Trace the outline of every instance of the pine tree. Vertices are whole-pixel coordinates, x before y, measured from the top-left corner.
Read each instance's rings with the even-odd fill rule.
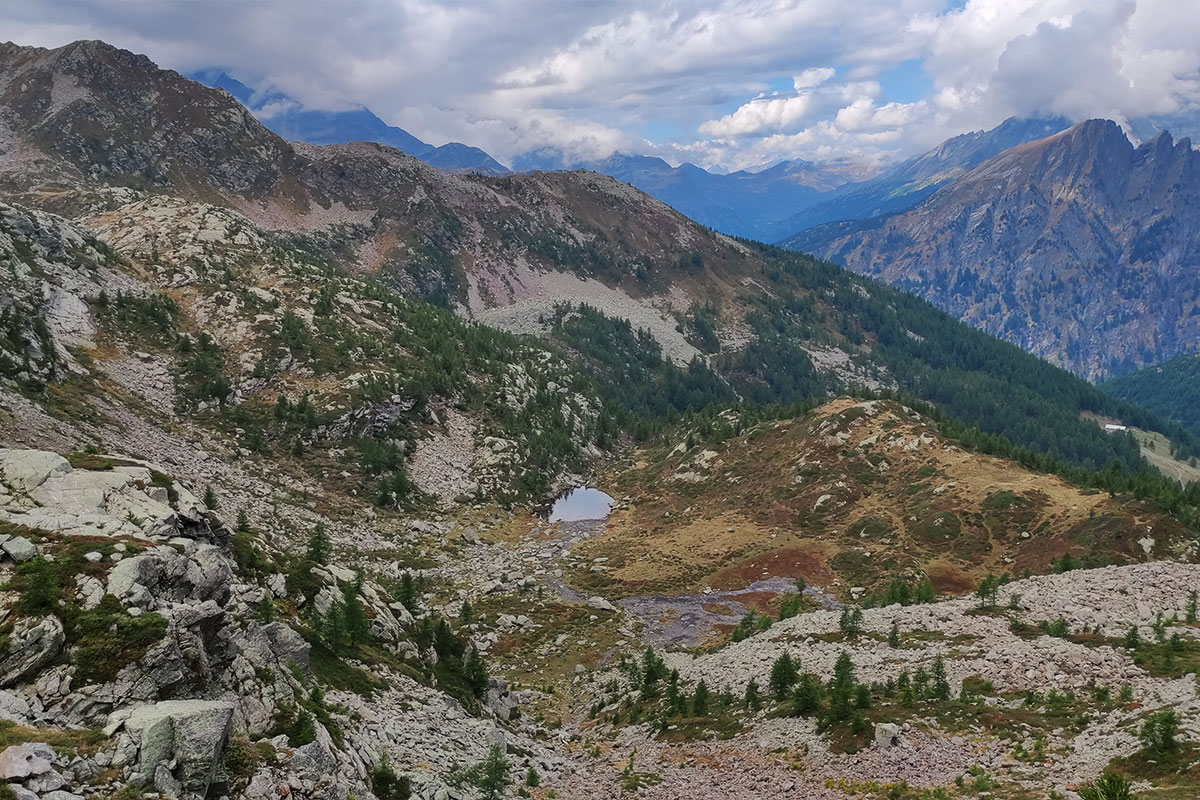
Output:
[[[416,588],[414,579],[410,571],[406,571],[401,575],[400,584],[397,593],[397,599],[410,613],[414,614],[418,613],[419,608]]]
[[[311,562],[322,565],[328,564],[331,554],[331,541],[322,523],[317,523],[309,537],[306,550],[306,558]]]
[[[997,576],[989,573],[980,583],[976,591],[976,595],[979,599],[981,608],[995,605],[997,595],[1000,587]]]
[[[332,602],[322,621],[322,638],[329,649],[338,652],[344,647],[347,638],[345,617],[343,601],[339,599]]]
[[[789,652],[785,651],[777,658],[772,667],[769,679],[769,688],[776,699],[783,700],[796,682],[798,676],[796,667]]]
[[[928,576],[923,576],[916,589],[916,601],[919,603],[933,603],[936,599],[936,594],[932,584]]]
[[[752,711],[758,711],[761,707],[761,701],[759,697],[757,682],[752,677],[746,686],[744,697],[744,705],[747,710]]]
[[[891,605],[895,604],[906,605],[910,604],[911,600],[911,589],[907,581],[900,577],[897,577],[893,579],[885,596],[885,605]]]
[[[1140,635],[1137,626],[1133,624],[1126,633],[1123,640],[1123,646],[1128,650],[1136,649],[1140,643]]]
[[[835,663],[834,674],[829,685],[829,716],[834,721],[844,721],[850,718],[853,705],[853,695],[855,684],[853,663],[848,651],[843,651]]]
[[[705,681],[702,678],[697,684],[693,696],[691,706],[693,716],[699,717],[708,716],[710,696],[708,688]]]
[[[433,645],[435,651],[440,659],[448,661],[456,661],[462,658],[464,646],[444,619],[438,619],[434,628]]]
[[[641,691],[643,698],[647,699],[655,696],[657,683],[667,676],[668,672],[664,661],[648,646],[644,652],[641,662]]]
[[[900,637],[898,625],[897,621],[893,621],[889,633],[887,642],[890,648],[900,648]]]
[[[674,715],[680,715],[686,712],[686,703],[682,695],[679,685],[679,676],[677,670],[672,670],[668,678],[667,693],[667,709],[669,714]]]
[[[202,500],[203,505],[210,511],[215,511],[218,507],[218,501],[215,493],[211,486],[207,486],[205,489]]]
[[[346,583],[342,588],[342,599],[341,603],[345,629],[346,641],[352,648],[368,640],[370,633],[370,625],[369,620],[359,598],[363,584],[362,572],[358,572],[354,581]]]
[[[470,782],[479,790],[480,799],[485,800],[499,800],[504,794],[510,782],[508,761],[502,748],[497,745],[493,745],[485,758],[476,768]]]
[[[235,526],[236,531],[241,532],[250,532],[250,526],[249,521],[244,509],[239,509],[237,514]]]
[[[468,654],[464,666],[464,677],[472,692],[475,697],[481,699],[485,696],[489,683],[489,676],[485,662],[481,654],[473,647]]]
[[[844,634],[849,637],[854,637],[859,635],[861,631],[863,619],[863,614],[860,608],[845,608],[839,620],[839,627]]]
[[[473,620],[474,613],[473,608],[469,600],[464,600],[459,615],[459,620],[461,624],[470,624]]]
[[[1178,743],[1176,738],[1179,718],[1177,713],[1173,710],[1164,710],[1150,715],[1143,725],[1139,733],[1139,737],[1145,749],[1154,753],[1159,753],[1175,749]]]
[[[1185,612],[1185,621],[1190,624],[1197,622],[1198,612],[1197,606],[1198,602],[1198,594],[1196,590],[1191,590],[1189,594]]]
[[[822,689],[819,681],[810,673],[804,673],[799,678],[793,694],[792,714],[804,716],[813,714],[820,709]]]
[[[934,700],[943,701],[949,700],[951,696],[951,687],[948,680],[945,664],[943,657],[939,652],[934,659],[931,674],[931,680],[930,695]]]

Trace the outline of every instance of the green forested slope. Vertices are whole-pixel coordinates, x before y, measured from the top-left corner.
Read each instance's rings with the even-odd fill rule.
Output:
[[[1135,404],[1163,418],[1177,422],[1187,428],[1192,434],[1200,435],[1200,356],[1192,354],[1177,357],[1160,365],[1111,379],[1100,385],[1100,389],[1112,396]]]

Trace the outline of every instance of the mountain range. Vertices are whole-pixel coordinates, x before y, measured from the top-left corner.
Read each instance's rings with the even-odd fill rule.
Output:
[[[910,210],[860,221],[833,223],[806,231],[786,242],[921,295],[965,320],[1089,378],[1101,377],[1156,363],[1194,349],[1200,338],[1200,289],[1196,269],[1200,261],[1200,172],[1200,158],[1186,138],[1177,142],[1166,132],[1136,147],[1112,121],[1091,120],[1040,140],[1013,147],[965,172]]]
[[[286,139],[317,144],[333,144],[363,141],[388,145],[448,172],[467,171],[490,175],[506,175],[509,170],[482,150],[457,142],[451,142],[438,146],[428,144],[400,128],[388,125],[367,108],[361,108],[339,111],[330,111],[306,108],[295,100],[273,89],[256,91],[218,69],[208,69],[189,74],[190,79],[208,86],[225,90],[254,113],[268,128]]]

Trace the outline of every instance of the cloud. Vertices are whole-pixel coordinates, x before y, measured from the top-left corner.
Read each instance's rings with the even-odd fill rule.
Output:
[[[831,67],[817,67],[808,69],[793,77],[793,87],[798,92],[815,87],[831,79],[836,74],[836,70]]]
[[[0,6],[0,25],[15,42],[56,46],[78,38],[101,38],[182,71],[217,65],[260,87],[273,86],[310,107],[343,108],[362,105],[433,144],[456,140],[482,147],[502,159],[547,145],[590,157],[631,149],[733,169],[781,158],[843,155],[874,161],[912,154],[963,131],[989,127],[1014,114],[1062,113],[1075,118],[1099,114],[1122,118],[1200,109],[1200,3],[1171,0],[902,0],[693,0],[600,0],[586,4],[553,0],[329,0],[308,3],[280,0],[145,3],[120,0],[43,0]],[[915,61],[932,85],[899,102],[880,86],[897,66]],[[675,131],[669,138],[644,141],[650,131]]]
[[[765,98],[756,99],[738,108],[735,112],[719,119],[707,121],[699,127],[699,132],[716,137],[728,137],[763,131],[773,131],[785,129],[802,119],[812,106],[811,97],[802,93],[794,96]]]

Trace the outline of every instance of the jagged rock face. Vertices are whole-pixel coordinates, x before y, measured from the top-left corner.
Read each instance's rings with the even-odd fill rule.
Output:
[[[65,641],[64,630],[61,622],[54,615],[39,619],[22,619],[16,623],[4,657],[0,664],[0,687],[9,687],[34,677],[58,655]]]
[[[23,383],[44,382],[82,369],[69,348],[92,345],[97,328],[86,302],[97,298],[106,287],[112,293],[133,284],[113,268],[119,260],[79,226],[40,211],[20,209],[0,202],[0,282],[5,288],[0,294],[0,378],[11,378]]]
[[[1050,137],[1008,150],[961,176],[911,211],[871,222],[837,224],[814,229],[795,239],[792,244],[918,294],[965,320],[1083,376],[1093,378],[1161,361],[1194,347],[1200,336],[1200,271],[1200,230],[1193,219],[1200,204],[1200,158],[1187,139],[1176,142],[1166,133],[1135,148],[1113,122],[1093,119]]]

